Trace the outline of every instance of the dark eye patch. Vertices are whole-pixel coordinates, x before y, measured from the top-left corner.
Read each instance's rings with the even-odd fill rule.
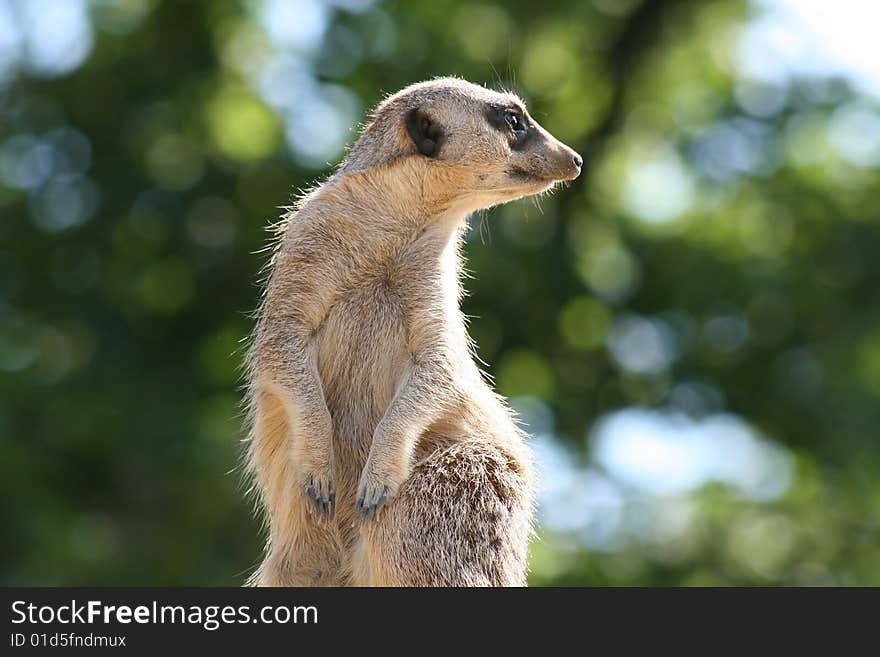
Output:
[[[521,132],[527,129],[521,114],[515,110],[511,109],[506,109],[503,113],[503,118],[508,127],[515,132]]]
[[[520,150],[528,141],[533,131],[531,123],[523,109],[515,105],[488,105],[485,112],[487,120],[492,127],[508,135],[513,150]]]

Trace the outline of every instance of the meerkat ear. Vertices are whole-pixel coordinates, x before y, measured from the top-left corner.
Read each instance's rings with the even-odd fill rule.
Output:
[[[433,121],[421,107],[417,107],[408,111],[406,115],[406,125],[408,133],[416,146],[419,153],[429,157],[435,157],[438,153],[444,138],[443,130],[437,123]]]

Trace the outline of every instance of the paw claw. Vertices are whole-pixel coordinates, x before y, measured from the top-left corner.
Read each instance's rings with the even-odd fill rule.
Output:
[[[313,475],[308,478],[306,486],[306,491],[308,496],[315,507],[323,516],[329,518],[333,514],[335,506],[335,493],[331,478],[327,477],[317,478]]]
[[[381,509],[390,496],[390,490],[388,486],[384,486],[380,489],[376,488],[366,488],[359,497],[355,506],[356,515],[359,515],[363,521],[368,521],[373,519]]]

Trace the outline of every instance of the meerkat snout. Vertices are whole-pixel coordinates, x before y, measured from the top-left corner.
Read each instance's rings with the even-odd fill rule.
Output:
[[[523,107],[517,105],[516,109],[505,109],[502,114],[504,124],[511,127],[514,136],[511,141],[510,154],[511,177],[526,182],[530,180],[552,184],[577,178],[580,174],[583,163],[581,156],[572,149],[558,140],[529,116]]]

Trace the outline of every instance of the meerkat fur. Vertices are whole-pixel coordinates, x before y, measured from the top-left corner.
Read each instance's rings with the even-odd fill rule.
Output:
[[[469,215],[477,210],[545,191],[580,174],[581,158],[542,129],[528,114],[521,99],[453,78],[442,78],[410,86],[382,101],[339,168],[323,183],[301,198],[282,220],[247,361],[248,467],[268,527],[265,558],[250,582],[259,585],[454,586],[525,585],[528,543],[532,530],[534,478],[529,449],[505,402],[493,392],[476,365],[460,308],[461,244]]]

